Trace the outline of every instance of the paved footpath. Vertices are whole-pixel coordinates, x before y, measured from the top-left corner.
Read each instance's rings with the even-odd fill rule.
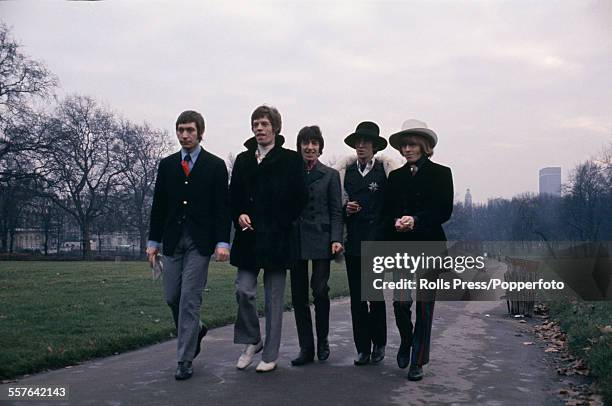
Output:
[[[276,371],[265,374],[255,373],[255,366],[259,359],[245,371],[237,371],[234,366],[242,346],[232,344],[233,325],[211,330],[204,340],[202,354],[194,361],[194,375],[190,380],[178,382],[173,379],[175,367],[175,340],[127,353],[88,362],[69,368],[31,376],[19,381],[22,385],[70,385],[69,403],[28,401],[1,403],[20,405],[45,404],[104,405],[253,405],[450,405],[454,404],[485,405],[561,405],[556,395],[560,384],[555,372],[546,366],[542,349],[534,345],[526,346],[521,343],[534,339],[527,333],[516,337],[517,331],[525,325],[506,315],[505,302],[436,302],[433,332],[433,348],[430,363],[425,369],[425,379],[420,382],[410,382],[405,377],[407,371],[397,368],[395,357],[399,342],[391,305],[387,304],[389,341],[386,358],[381,365],[353,366],[354,351],[348,299],[333,301],[331,312],[331,358],[325,363],[316,362],[304,367],[290,367],[290,360],[299,353],[293,313],[285,312],[279,367]]]

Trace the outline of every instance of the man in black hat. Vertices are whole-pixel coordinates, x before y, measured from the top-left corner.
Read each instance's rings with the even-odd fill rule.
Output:
[[[347,229],[346,251],[345,255],[351,302],[351,311],[354,339],[358,355],[354,362],[355,365],[364,365],[370,363],[378,363],[384,359],[386,342],[386,311],[384,299],[381,294],[380,301],[363,301],[361,297],[361,242],[378,240],[382,237],[381,214],[387,177],[383,162],[373,157],[376,153],[387,147],[387,141],[379,135],[379,128],[375,123],[366,121],[359,124],[354,132],[345,138],[344,142],[356,150],[357,159],[349,163],[345,170],[343,185],[346,202],[344,206],[344,216]]]

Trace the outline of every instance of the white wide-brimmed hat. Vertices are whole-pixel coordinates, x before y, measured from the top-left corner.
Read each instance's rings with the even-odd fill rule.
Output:
[[[424,137],[429,143],[432,148],[434,148],[438,142],[438,138],[435,132],[427,127],[427,123],[414,119],[410,119],[403,122],[401,131],[393,134],[389,137],[389,142],[393,148],[400,150],[401,144],[401,140],[404,136],[411,135],[416,135]]]

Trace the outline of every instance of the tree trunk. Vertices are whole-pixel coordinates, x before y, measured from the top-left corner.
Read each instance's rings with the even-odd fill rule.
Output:
[[[59,255],[60,255],[61,245],[61,237],[62,225],[63,223],[61,219],[58,219],[57,228],[57,249],[56,254]]]
[[[140,243],[139,258],[143,258],[145,255],[146,250],[147,246],[147,241],[146,228],[142,223],[139,227],[139,237]]]
[[[2,226],[0,231],[2,235],[1,236],[1,245],[0,252],[7,252],[8,250],[8,231],[7,229],[6,224],[3,220],[2,225]]]
[[[87,221],[83,221],[81,226],[82,238],[82,255],[83,259],[89,259],[91,256],[91,248],[90,237],[89,222]]]
[[[48,251],[49,233],[49,225],[48,222],[45,226],[44,233],[44,256],[46,256],[48,255]]]
[[[9,231],[9,247],[8,251],[9,253],[13,253],[14,251],[14,243],[15,229],[13,228],[12,227]]]

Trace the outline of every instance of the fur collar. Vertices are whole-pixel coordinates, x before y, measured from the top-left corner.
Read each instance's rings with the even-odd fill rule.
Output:
[[[352,165],[357,161],[357,157],[354,155],[339,159],[338,163],[334,165],[334,169],[338,170],[343,193],[343,204],[346,204],[346,193],[344,193],[344,179],[347,168]],[[386,155],[375,155],[376,162],[381,162],[385,171],[386,176],[388,177],[390,172],[402,166],[397,159],[394,159]]]

